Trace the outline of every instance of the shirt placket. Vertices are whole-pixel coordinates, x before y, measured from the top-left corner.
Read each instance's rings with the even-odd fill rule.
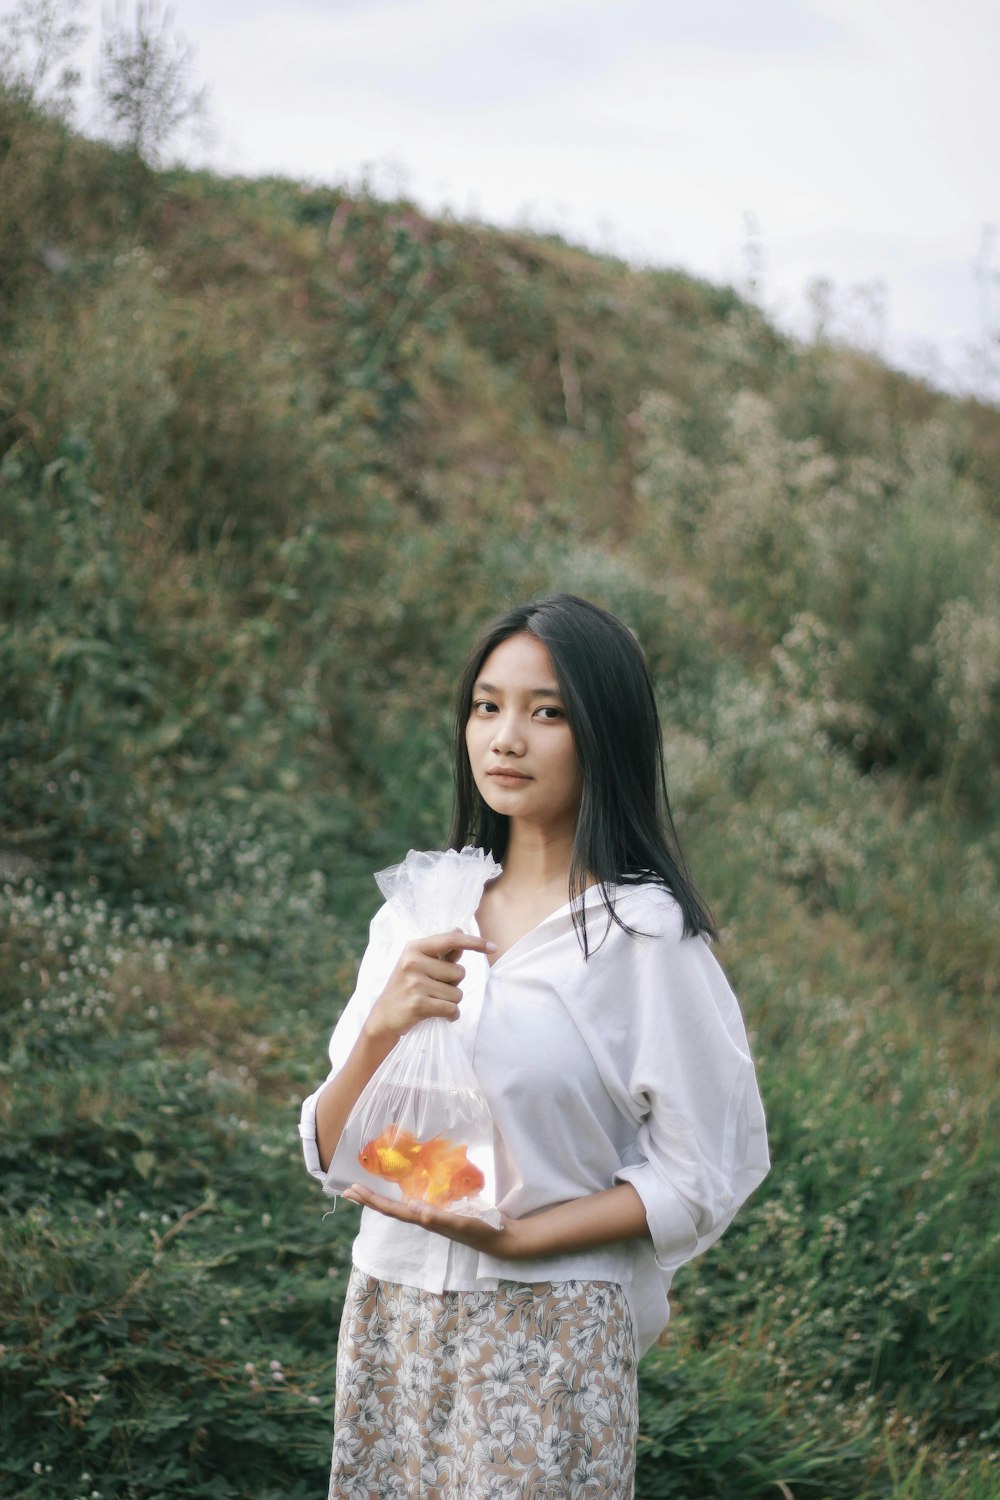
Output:
[[[456,1028],[469,1060],[473,1064],[476,1042],[487,988],[491,978],[491,970],[485,956],[473,951],[468,951],[459,958],[467,972],[461,986],[463,995]],[[434,1276],[441,1275],[443,1286],[466,1285],[477,1278],[479,1255],[467,1247],[434,1235]],[[478,928],[474,922],[470,929],[478,935]]]

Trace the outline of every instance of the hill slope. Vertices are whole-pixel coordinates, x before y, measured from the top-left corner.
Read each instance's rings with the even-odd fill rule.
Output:
[[[792,346],[731,290],[595,258],[560,242],[426,219],[413,208],[278,182],[148,173],[11,100],[0,99],[0,508],[4,1005],[3,1459],[9,1493],[34,1497],[92,1482],[103,1495],[307,1496],[324,1483],[337,1294],[353,1221],[326,1220],[298,1165],[293,1102],[314,1082],[375,901],[369,872],[445,832],[450,688],[471,632],[507,600],[567,587],[616,609],[640,636],[658,683],[681,833],[725,930],[722,952],[756,1036],[776,1170],[725,1243],[679,1283],[670,1341],[644,1364],[641,1496],[987,1496],[993,1494],[997,1215],[987,1187],[996,1055],[986,1021],[996,992],[1000,618],[997,611],[1000,413],[940,396],[844,348]]]

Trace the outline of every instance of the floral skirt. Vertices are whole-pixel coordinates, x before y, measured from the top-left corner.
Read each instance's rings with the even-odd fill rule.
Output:
[[[630,1313],[619,1285],[603,1282],[501,1283],[496,1291],[434,1293],[374,1279],[354,1268],[350,1278],[338,1345],[335,1426],[329,1500],[564,1500],[629,1500],[633,1494],[637,1419],[636,1365]]]

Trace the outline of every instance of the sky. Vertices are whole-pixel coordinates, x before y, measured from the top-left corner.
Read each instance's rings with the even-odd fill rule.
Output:
[[[251,176],[275,171],[313,182],[370,186],[383,195],[407,194],[430,211],[548,231],[643,264],[676,267],[753,292],[781,327],[806,336],[816,323],[819,281],[828,280],[829,329],[938,384],[1000,400],[1000,95],[1000,4],[992,0],[541,0],[217,0],[173,0],[174,26],[194,46],[193,76],[208,86],[211,136],[177,144],[188,160]],[[82,58],[89,81],[105,5],[79,0],[78,15],[91,31]],[[84,127],[98,127],[92,90],[80,109]]]

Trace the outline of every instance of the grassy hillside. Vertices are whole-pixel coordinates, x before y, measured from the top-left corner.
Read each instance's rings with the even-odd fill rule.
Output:
[[[736,293],[671,272],[638,272],[558,242],[425,218],[413,206],[266,181],[147,171],[0,94],[0,970],[0,1110],[4,1224],[0,1244],[0,1495],[264,1500],[324,1494],[330,1434],[335,1329],[354,1220],[346,1206],[332,1216],[300,1166],[295,1121],[352,978],[377,895],[370,871],[444,837],[448,808],[447,729],[454,672],[473,630],[505,603],[556,587],[580,592],[620,613],[640,635],[658,686],[681,836],[724,928],[720,950],[754,1034],[776,1167],[723,1243],[679,1278],[670,1337],[643,1362],[639,1496],[731,1500],[987,1500],[997,1494],[998,1219],[994,1183],[1000,740],[1000,412],[947,398],[843,347],[791,345]]]

